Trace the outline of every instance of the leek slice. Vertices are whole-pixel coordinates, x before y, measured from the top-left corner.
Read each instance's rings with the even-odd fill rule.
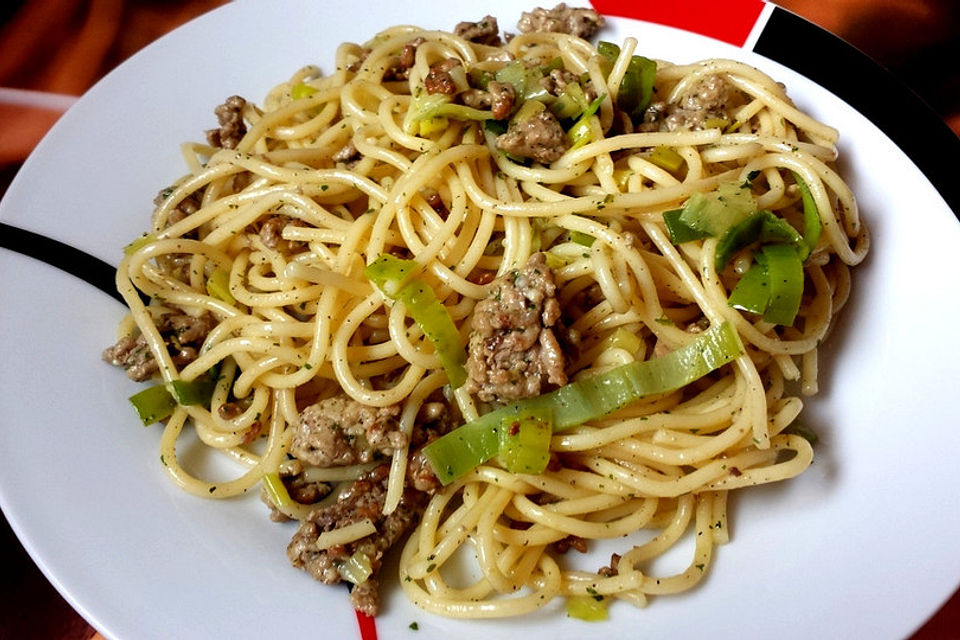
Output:
[[[793,172],[793,176],[800,191],[803,205],[804,223],[804,232],[803,239],[807,249],[801,253],[801,259],[805,260],[813,251],[817,246],[822,229],[822,223],[817,205],[807,184],[797,173]]]
[[[442,484],[448,484],[499,453],[500,439],[503,420],[548,411],[553,415],[553,431],[563,430],[605,416],[644,396],[669,392],[691,383],[737,358],[744,351],[738,335],[731,325],[726,322],[710,328],[690,343],[660,358],[630,363],[564,386],[546,394],[513,402],[460,427],[429,444],[422,450]]]
[[[589,622],[603,621],[608,619],[607,604],[606,599],[602,596],[582,595],[584,596],[568,596],[566,603],[566,610],[569,617]]]
[[[552,418],[548,407],[519,416],[506,416],[502,418],[500,426],[500,438],[499,461],[507,471],[515,473],[540,474],[546,469],[550,456],[549,450],[552,433]]]
[[[366,276],[389,298],[402,302],[413,319],[420,327],[427,339],[431,342],[453,388],[459,388],[466,380],[466,355],[462,339],[457,328],[445,307],[428,284],[416,278],[409,278],[418,265],[415,261],[401,259],[389,254],[383,254],[366,268]]]

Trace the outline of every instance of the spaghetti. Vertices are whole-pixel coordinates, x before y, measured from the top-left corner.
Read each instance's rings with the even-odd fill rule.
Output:
[[[802,398],[817,393],[818,348],[850,293],[850,271],[867,253],[868,237],[852,193],[835,170],[837,132],[800,111],[776,81],[746,64],[720,59],[677,65],[638,56],[635,40],[596,46],[572,34],[531,30],[502,43],[493,38],[403,26],[383,31],[365,45],[341,44],[332,75],[307,66],[269,92],[261,106],[233,98],[219,111],[221,127],[210,141],[181,147],[190,173],[160,195],[149,233],[129,246],[116,282],[131,311],[108,358],[132,368],[131,352],[171,396],[160,445],[165,469],[176,484],[194,495],[226,499],[262,486],[276,518],[294,518],[321,535],[292,544],[291,558],[299,567],[339,548],[332,576],[373,587],[392,517],[414,503],[419,523],[403,544],[399,581],[413,603],[436,614],[465,617],[501,617],[528,613],[559,597],[602,604],[612,597],[643,606],[649,596],[687,591],[706,574],[715,547],[728,539],[726,503],[731,490],[795,477],[810,465],[814,450],[797,425]],[[497,409],[522,417],[530,400],[620,374],[625,366],[663,359],[723,326],[736,338],[737,351],[678,387],[637,394],[561,429],[555,412],[546,468],[539,472],[508,471],[502,457],[486,455],[423,494],[409,484],[418,428],[437,417],[468,426]],[[483,350],[505,341],[502,316],[514,313],[500,297],[521,296],[535,322],[506,330],[534,335],[533,354],[554,368],[529,369],[506,385],[487,366]],[[378,450],[369,429],[359,436],[371,450],[346,449],[344,459],[297,441],[304,422],[322,422],[335,405],[362,424],[395,424]],[[180,464],[176,444],[189,424],[203,444],[235,461],[243,471],[230,481],[205,481]],[[561,550],[630,535],[623,550],[594,572],[566,569]],[[692,530],[697,533],[687,568],[673,575],[659,576],[647,568]],[[371,488],[373,511],[330,518],[360,485]],[[476,581],[458,583],[448,565],[466,550],[475,561]],[[450,425],[429,434],[427,452],[438,450]],[[400,270],[375,274],[378,260]],[[483,312],[502,324],[483,329]]]

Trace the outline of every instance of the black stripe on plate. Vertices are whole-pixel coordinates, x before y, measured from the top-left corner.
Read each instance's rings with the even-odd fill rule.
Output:
[[[0,247],[8,249],[38,260],[68,273],[90,284],[118,300],[124,302],[115,285],[115,267],[95,257],[67,244],[21,228],[0,222]]]
[[[787,66],[834,93],[857,110],[890,137],[924,174],[945,200],[956,216],[960,219],[960,182],[956,178],[956,160],[960,155],[960,139],[922,99],[892,74],[855,47],[820,27],[780,7],[775,7],[754,48],[755,52]]]

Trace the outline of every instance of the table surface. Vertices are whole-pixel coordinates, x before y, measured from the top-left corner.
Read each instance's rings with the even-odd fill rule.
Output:
[[[30,0],[8,3],[0,11],[0,47],[6,60],[0,61],[0,86],[71,96],[80,95],[108,71],[153,40],[186,21],[225,2],[221,0],[194,0],[125,2],[121,0]],[[945,75],[937,60],[957,60],[960,55],[960,3],[952,0],[776,0],[781,5],[839,35],[900,76],[937,111],[960,136],[960,73],[955,69]],[[0,601],[0,639],[102,640],[101,636],[58,594],[25,552],[4,518],[0,518],[0,566],[4,567],[2,597]],[[0,196],[28,153],[58,117],[57,110],[13,110],[0,106],[3,134],[0,138]],[[910,640],[934,640],[960,637],[960,595],[958,591]],[[69,58],[55,55],[45,43],[65,40],[68,35],[76,39]]]

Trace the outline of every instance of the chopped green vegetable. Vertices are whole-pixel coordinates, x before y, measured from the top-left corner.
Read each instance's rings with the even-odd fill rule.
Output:
[[[499,460],[507,471],[515,473],[540,474],[546,469],[550,456],[549,450],[552,433],[552,419],[549,408],[538,407],[525,414],[513,416],[504,416],[501,420],[499,433],[500,437]]]
[[[171,415],[178,404],[164,386],[157,384],[149,387],[133,395],[129,399],[142,422],[145,427],[167,418]]]
[[[763,246],[762,253],[766,260],[766,268],[770,293],[770,300],[763,317],[766,321],[786,326],[792,326],[800,306],[802,296],[804,277],[802,261],[797,251],[793,246],[781,244]]]
[[[594,236],[579,231],[573,230],[570,233],[570,240],[578,244],[589,247],[593,245],[596,240]]]
[[[229,282],[229,272],[221,268],[216,268],[210,275],[206,283],[206,289],[209,295],[224,301],[231,305],[235,304],[236,300],[230,291]]]
[[[488,110],[481,110],[452,102],[452,97],[443,93],[431,94],[420,88],[415,90],[408,110],[404,118],[404,132],[410,134],[417,133],[420,121],[436,117],[447,117],[462,120],[474,120],[483,121],[492,118],[492,112]]]
[[[544,103],[537,100],[526,100],[516,112],[511,119],[511,122],[521,123],[535,116],[546,109]]]
[[[619,108],[627,113],[633,118],[641,117],[651,100],[658,63],[643,56],[632,56],[620,85],[617,97],[617,103]]]
[[[559,120],[569,120],[577,117],[585,111],[589,105],[580,83],[572,82],[567,84],[560,96],[557,97],[551,105],[551,109]]]
[[[566,609],[568,617],[590,622],[604,621],[608,619],[607,604],[606,599],[602,596],[583,595],[585,596],[568,596],[566,603]]]
[[[175,380],[169,383],[167,386],[170,393],[179,405],[184,406],[192,406],[199,405],[208,407],[216,384],[216,377],[208,374],[204,374],[191,381]]]
[[[361,551],[356,551],[349,559],[338,567],[338,571],[342,579],[357,585],[364,583],[373,574],[372,564],[370,559],[367,554]]]
[[[599,108],[606,94],[603,94],[590,103],[577,121],[570,128],[567,133],[571,143],[571,148],[576,148],[591,141],[592,122],[591,119]]]
[[[797,435],[808,441],[811,445],[815,445],[818,441],[818,435],[803,422],[799,419],[796,419],[784,429],[782,433],[792,435]]]
[[[757,314],[763,314],[769,304],[770,292],[765,266],[756,261],[740,279],[728,298],[728,305],[736,309]]]
[[[801,194],[803,206],[804,220],[804,234],[803,238],[807,249],[801,253],[801,259],[805,260],[809,255],[817,246],[822,229],[822,224],[818,208],[810,190],[808,185],[799,175],[794,172],[793,175]]]
[[[546,394],[513,402],[460,427],[429,444],[422,450],[442,483],[447,484],[498,454],[500,442],[499,433],[503,419],[549,410],[553,417],[553,430],[559,431],[602,417],[645,396],[673,391],[702,377],[738,357],[743,348],[735,331],[728,322],[709,329],[690,343],[659,358],[626,364],[588,378],[571,383]]]
[[[672,173],[678,172],[683,166],[685,162],[682,156],[676,150],[671,147],[660,145],[655,148],[648,159],[652,163]]]
[[[688,225],[680,219],[684,209],[677,209],[664,212],[663,217],[670,240],[675,244],[680,244],[709,237],[710,233],[696,229]]]
[[[466,380],[465,362],[466,356],[461,337],[445,306],[437,298],[432,288],[421,280],[409,277],[417,266],[415,261],[401,259],[389,254],[383,254],[366,268],[366,276],[387,296],[403,303],[410,315],[422,330],[427,339],[431,342],[453,388],[459,388]]]
[[[715,267],[718,273],[722,271],[731,257],[736,253],[755,242],[778,242],[790,244],[801,250],[807,248],[799,233],[788,223],[771,212],[764,210],[755,213],[727,229],[718,242],[715,259]]]
[[[317,92],[316,88],[304,83],[297,83],[291,87],[291,99],[297,100],[308,97]]]
[[[725,182],[718,185],[717,189],[708,193],[695,193],[687,200],[679,219],[690,227],[705,232],[709,235],[719,236],[729,228],[738,223],[757,210],[757,204],[749,188],[740,183],[732,182]]]
[[[796,247],[786,244],[765,245],[755,256],[756,261],[737,284],[728,299],[728,304],[734,308],[763,315],[763,319],[769,322],[786,326],[792,326],[801,302],[804,278],[802,261]]]
[[[296,503],[289,494],[288,490],[280,478],[278,473],[272,472],[270,473],[265,473],[262,478],[263,486],[266,493],[272,504],[278,508],[293,507]]]

